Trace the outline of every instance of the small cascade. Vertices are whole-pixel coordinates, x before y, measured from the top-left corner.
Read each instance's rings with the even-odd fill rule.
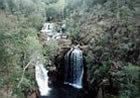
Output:
[[[72,86],[76,88],[81,88],[83,87],[83,83],[82,83],[84,71],[83,58],[83,52],[77,47],[73,48],[65,55],[65,71],[64,80],[64,84],[67,84]]]
[[[48,70],[46,70],[43,64],[38,64],[40,65],[36,65],[35,68],[35,74],[37,83],[39,88],[40,94],[40,95],[44,96],[48,96],[51,89],[48,85],[48,78],[49,80],[48,74]]]

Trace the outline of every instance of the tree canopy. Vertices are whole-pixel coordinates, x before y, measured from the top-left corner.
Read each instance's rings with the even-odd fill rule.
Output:
[[[49,17],[53,17],[53,22],[66,21],[66,29],[69,34],[69,38],[73,44],[87,45],[89,50],[84,53],[85,64],[87,75],[86,80],[88,83],[88,90],[92,92],[95,88],[97,90],[101,85],[104,80],[108,80],[110,84],[104,87],[105,93],[104,91],[106,97],[115,96],[110,98],[140,98],[140,40],[139,36],[140,26],[140,22],[138,21],[140,17],[139,8],[140,10],[140,4],[139,0],[74,0],[0,0],[0,87],[3,88],[8,85],[13,94],[17,94],[21,98],[24,94],[32,91],[32,89],[36,87],[36,83],[34,77],[34,66],[36,65],[36,61],[38,60],[43,63],[48,64],[50,60],[54,63],[57,55],[58,57],[58,51],[60,48],[57,41],[42,42],[39,37],[40,30]],[[28,64],[31,66],[24,70]],[[20,83],[21,79],[23,81]]]

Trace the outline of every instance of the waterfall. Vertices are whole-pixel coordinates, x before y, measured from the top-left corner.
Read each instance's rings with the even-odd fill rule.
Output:
[[[36,65],[35,68],[35,75],[38,86],[39,87],[40,95],[44,96],[48,96],[51,89],[48,85],[48,78],[49,80],[48,74],[48,70],[45,69],[43,64],[38,64],[40,65]]]
[[[82,81],[84,72],[83,63],[83,53],[78,47],[74,47],[76,48],[73,48],[66,54],[64,58],[65,60],[65,68],[64,75],[65,73],[64,78],[64,84],[67,84],[72,86],[76,88],[82,88],[83,86]]]

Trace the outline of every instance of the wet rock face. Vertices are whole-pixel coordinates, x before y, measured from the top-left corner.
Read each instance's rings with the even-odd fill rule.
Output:
[[[56,68],[55,73],[57,73],[57,74],[56,78],[55,76],[52,77],[57,79],[57,81],[63,82],[64,80],[64,55],[68,52],[72,45],[72,41],[70,40],[61,39],[57,41],[59,42],[58,43],[60,47],[60,51],[59,49],[58,54],[55,58],[55,64]],[[54,73],[54,72],[55,71],[51,72]],[[56,79],[52,79],[54,80]]]
[[[60,55],[62,56],[57,56],[55,59],[55,64],[57,71],[56,69],[57,73],[57,78],[56,76],[57,80],[58,83],[58,81],[62,83],[63,83],[64,79],[64,55],[66,53],[64,53],[62,54]]]
[[[58,71],[57,73],[56,67],[51,67],[50,66],[48,75],[49,77],[49,85],[55,84],[57,81],[57,75]]]

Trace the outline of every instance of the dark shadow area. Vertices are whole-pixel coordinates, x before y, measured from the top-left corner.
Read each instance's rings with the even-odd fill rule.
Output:
[[[78,96],[80,95],[80,91],[82,90],[75,88],[71,87],[73,86],[66,85],[63,85],[59,86],[53,87],[51,91],[50,92],[49,96],[42,96],[39,98],[80,98]]]

